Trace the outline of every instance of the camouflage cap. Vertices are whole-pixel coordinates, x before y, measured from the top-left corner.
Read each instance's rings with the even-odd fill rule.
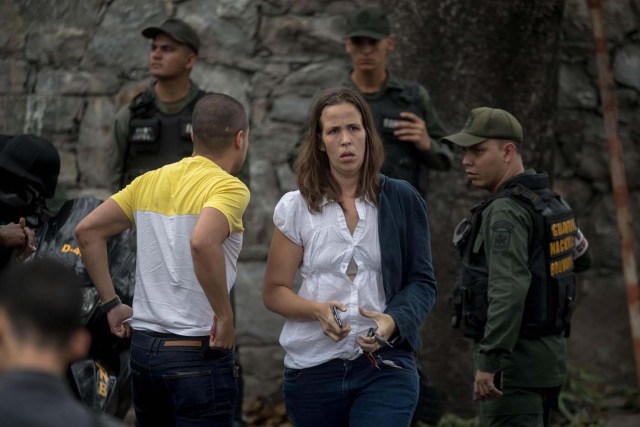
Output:
[[[373,8],[364,8],[356,11],[348,16],[347,21],[347,32],[344,38],[361,37],[366,37],[378,40],[382,39],[390,35],[391,31],[389,21],[386,15],[382,10]]]
[[[193,28],[184,22],[178,19],[171,18],[166,20],[159,26],[146,27],[142,32],[143,37],[154,39],[159,33],[165,33],[177,41],[190,47],[197,55],[199,50],[200,40],[198,35]]]
[[[505,110],[486,107],[480,107],[472,110],[462,130],[458,133],[442,138],[442,141],[449,142],[464,147],[469,147],[490,139],[510,140],[522,143],[523,139],[522,127],[516,118],[511,114]]]

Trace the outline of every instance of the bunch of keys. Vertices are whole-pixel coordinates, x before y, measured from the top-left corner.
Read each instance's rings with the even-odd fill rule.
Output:
[[[393,346],[383,337],[376,333],[376,329],[372,327],[368,330],[367,337],[372,338],[379,344],[381,348],[384,347],[388,347],[393,348]],[[369,361],[376,369],[381,370],[375,357],[372,353],[368,352],[363,352]],[[388,364],[386,360],[381,359],[383,363]],[[396,364],[391,361],[392,367],[400,367],[396,366],[392,366]]]
[[[376,329],[372,327],[368,331],[367,337],[371,338],[372,336],[376,342],[380,345],[380,348],[384,347],[388,347],[393,348],[393,345],[383,337],[376,333]]]

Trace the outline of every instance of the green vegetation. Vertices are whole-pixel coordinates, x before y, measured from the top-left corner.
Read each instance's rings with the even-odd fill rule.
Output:
[[[582,369],[570,366],[568,380],[559,397],[559,413],[554,419],[556,425],[576,427],[596,427],[603,426],[608,413],[612,411],[620,411],[635,412],[640,410],[638,406],[638,391],[629,388],[606,384],[603,378],[589,373]]]
[[[445,414],[441,419],[439,423],[438,422],[438,427],[480,427],[480,423],[477,417],[469,419],[463,419],[456,416],[452,414]]]

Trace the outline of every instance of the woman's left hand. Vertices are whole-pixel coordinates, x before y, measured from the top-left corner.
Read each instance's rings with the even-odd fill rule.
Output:
[[[376,333],[386,340],[388,341],[396,332],[397,328],[394,320],[390,315],[380,312],[364,310],[361,306],[359,309],[360,314],[365,317],[371,319],[376,323],[377,327]],[[364,352],[372,353],[380,349],[381,345],[372,337],[361,336],[356,340]]]

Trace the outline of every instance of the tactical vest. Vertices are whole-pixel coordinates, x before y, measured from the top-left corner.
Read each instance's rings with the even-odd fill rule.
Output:
[[[399,140],[393,133],[398,120],[406,120],[400,117],[401,112],[411,112],[422,118],[425,113],[421,107],[419,85],[414,83],[405,83],[403,89],[389,88],[385,94],[376,100],[366,99],[372,111],[375,124],[384,145],[385,158],[381,173],[393,178],[406,180],[416,188],[419,188],[420,167],[418,150],[413,143]]]
[[[192,154],[193,145],[190,137],[193,109],[197,101],[207,93],[199,89],[195,98],[182,110],[176,114],[164,114],[156,108],[154,95],[146,90],[134,98],[129,106],[131,113],[127,138],[127,145],[122,187],[127,185],[138,176],[148,171],[177,161]]]
[[[528,211],[532,219],[532,232],[529,238],[529,269],[532,275],[530,287],[525,302],[520,334],[524,339],[564,333],[565,338],[569,336],[571,312],[575,295],[575,279],[573,269],[575,241],[578,232],[574,212],[559,195],[547,187],[548,175],[542,174],[521,177],[472,209],[472,215],[457,226],[454,235],[454,243],[462,256],[463,272],[454,292],[452,326],[460,329],[464,335],[477,341],[483,339],[488,307],[488,270],[484,249],[474,254],[474,243],[481,228],[482,212],[493,201],[502,197],[510,198]]]

